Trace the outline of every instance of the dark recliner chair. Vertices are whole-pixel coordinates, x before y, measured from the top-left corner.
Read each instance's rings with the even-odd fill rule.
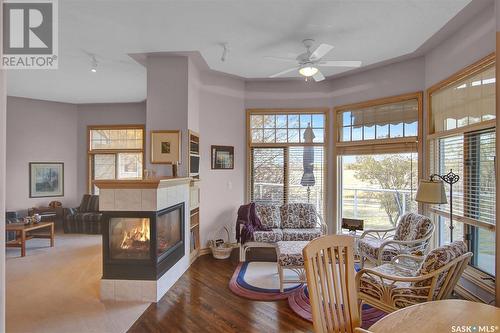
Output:
[[[101,227],[102,213],[99,212],[99,196],[95,195],[85,194],[83,197],[79,207],[75,208],[67,208],[64,214],[63,228],[65,233],[101,234]]]

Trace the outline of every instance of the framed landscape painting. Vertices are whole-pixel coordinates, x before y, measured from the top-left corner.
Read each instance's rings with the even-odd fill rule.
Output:
[[[176,164],[181,163],[181,132],[178,130],[162,130],[158,131],[154,130],[156,131],[151,131],[151,164]]]
[[[64,163],[60,162],[29,162],[30,188],[30,198],[47,197],[57,197],[64,196]]]

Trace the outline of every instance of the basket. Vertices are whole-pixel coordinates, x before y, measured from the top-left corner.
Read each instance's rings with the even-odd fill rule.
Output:
[[[227,238],[228,242],[224,242],[224,243],[217,246],[214,240],[210,240],[209,242],[209,246],[212,252],[213,257],[217,259],[225,259],[229,258],[233,249],[239,246],[237,243],[229,243],[229,231],[226,226],[224,228],[227,234]]]

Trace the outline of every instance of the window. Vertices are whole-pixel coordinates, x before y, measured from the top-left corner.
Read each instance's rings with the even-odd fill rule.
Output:
[[[91,184],[93,180],[116,179],[136,179],[142,177],[143,170],[144,148],[144,126],[90,126],[88,129],[89,145],[88,159],[89,163],[89,192],[97,194],[99,189]]]
[[[464,239],[474,254],[469,265],[494,276],[496,202],[495,173],[496,136],[495,121],[495,71],[494,56],[489,56],[463,72],[429,89],[431,114],[429,134],[430,173],[445,174],[451,170],[460,176],[459,182],[453,185],[453,239]],[[429,209],[437,218],[439,229],[439,243],[444,244],[450,241],[449,216],[449,205],[434,205]],[[449,185],[445,184],[445,189],[449,192]]]
[[[341,178],[341,217],[360,219],[364,220],[364,229],[381,229],[394,227],[401,215],[407,212],[417,212],[417,206],[414,198],[418,181],[418,153],[392,153],[388,154],[354,155],[340,156],[339,167]]]
[[[400,102],[376,105],[358,108],[354,107],[351,110],[339,111],[337,121],[342,124],[339,126],[340,134],[340,141],[344,142],[409,137],[415,137],[419,134],[417,133],[418,123],[418,99],[411,99]]]
[[[336,214],[339,226],[342,218],[362,219],[366,229],[378,229],[395,227],[400,216],[406,212],[417,211],[418,207],[414,200],[419,174],[419,121],[421,117],[422,93],[415,93],[337,107],[335,111],[337,122],[336,154],[338,190]]]
[[[314,204],[319,214],[324,215],[326,162],[325,158],[327,123],[326,116],[327,110],[293,110],[289,111],[261,110],[248,110],[249,178],[249,194],[250,200],[255,202],[281,205],[290,202],[308,202]]]

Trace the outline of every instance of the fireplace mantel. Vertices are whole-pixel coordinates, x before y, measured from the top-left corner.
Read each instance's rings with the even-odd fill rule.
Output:
[[[110,300],[143,301],[157,302],[189,267],[189,247],[190,241],[188,232],[182,232],[183,239],[181,252],[176,249],[175,255],[167,257],[175,259],[174,263],[158,258],[158,264],[152,271],[148,265],[148,272],[135,265],[130,265],[131,270],[136,270],[127,278],[128,267],[126,261],[110,260],[109,249],[110,217],[116,217],[129,216],[146,217],[150,219],[151,223],[155,222],[162,213],[176,206],[182,205],[183,220],[183,230],[189,231],[189,178],[168,177],[164,178],[126,180],[98,180],[93,182],[99,189],[99,208],[105,218],[103,240],[103,271],[104,275],[101,281],[101,300]],[[151,229],[150,239],[156,234],[156,229]],[[146,272],[139,274],[138,269]],[[151,228],[156,228],[152,223]]]
[[[166,208],[178,203],[181,195],[179,191],[186,191],[190,182],[190,178],[179,178],[168,177],[164,178],[145,179],[129,180],[102,180],[94,181],[94,183],[99,189],[99,207],[101,211],[158,211]]]
[[[163,178],[140,179],[109,180],[96,180],[92,182],[96,185],[100,189],[152,189],[164,187],[173,186],[190,182],[190,178],[172,177],[161,177]]]

